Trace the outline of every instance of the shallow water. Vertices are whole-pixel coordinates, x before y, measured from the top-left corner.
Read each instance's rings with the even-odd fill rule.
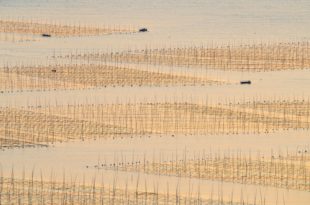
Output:
[[[79,104],[83,103],[92,104],[99,104],[121,102],[135,102],[152,101],[161,102],[165,101],[192,102],[207,102],[211,103],[226,102],[241,102],[257,100],[257,101],[280,100],[295,100],[309,99],[310,95],[310,70],[295,70],[293,71],[267,72],[257,73],[249,73],[227,72],[216,71],[214,72],[208,71],[208,76],[212,76],[216,79],[225,79],[232,84],[226,85],[190,86],[170,86],[152,87],[148,86],[120,87],[95,88],[76,90],[39,91],[7,92],[2,94],[3,98],[0,98],[0,106],[17,106],[56,105]],[[252,85],[240,85],[240,80],[252,80]]]
[[[49,181],[51,174],[60,181],[61,181],[65,175],[67,181],[77,179],[77,183],[85,179],[89,184],[95,176],[99,185],[103,181],[106,185],[115,183],[115,179],[117,179],[117,186],[123,186],[126,182],[129,188],[135,189],[137,180],[139,180],[139,189],[144,190],[146,185],[147,190],[152,190],[154,185],[159,186],[160,193],[166,193],[168,183],[170,190],[175,190],[178,186],[185,195],[191,185],[193,193],[197,192],[197,186],[202,190],[202,196],[210,197],[213,191],[214,197],[218,196],[217,190],[221,190],[224,199],[230,199],[232,192],[237,199],[241,193],[250,200],[254,200],[255,197],[260,191],[265,199],[267,204],[275,204],[278,196],[280,205],[284,199],[286,204],[307,204],[310,198],[309,193],[305,192],[285,189],[251,185],[244,185],[227,182],[222,182],[184,178],[171,177],[160,175],[152,175],[133,173],[106,171],[94,167],[103,163],[108,164],[118,162],[128,162],[142,160],[169,160],[186,156],[188,159],[201,156],[205,153],[214,155],[219,154],[237,154],[258,156],[285,155],[288,153],[293,153],[304,152],[304,150],[309,150],[309,141],[307,136],[307,132],[279,132],[281,133],[254,135],[228,135],[206,136],[177,136],[173,137],[163,136],[141,137],[90,141],[59,144],[46,148],[34,148],[14,149],[1,151],[0,158],[1,171],[4,176],[10,176],[13,169],[15,177],[22,176],[22,170],[25,170],[26,177],[30,177],[30,173],[34,171],[36,177],[39,181],[42,172],[43,177]]]
[[[11,55],[23,58],[28,55],[37,57],[43,54],[51,54],[55,49],[60,51],[66,49],[72,50],[79,49],[95,49],[112,50],[132,48],[159,47],[175,45],[198,45],[212,43],[216,44],[248,42],[301,41],[309,40],[310,28],[306,26],[310,20],[310,2],[306,0],[295,1],[291,0],[264,0],[260,1],[250,0],[240,0],[236,1],[226,0],[219,2],[208,0],[196,0],[192,1],[182,0],[164,0],[148,1],[140,0],[136,1],[130,0],[107,0],[103,1],[95,0],[62,1],[64,0],[50,1],[31,0],[25,1],[0,1],[0,18],[30,20],[44,22],[83,24],[89,23],[95,25],[126,25],[139,28],[147,27],[151,32],[128,35],[118,35],[84,38],[41,39],[37,42],[5,43],[1,42],[1,48]],[[10,53],[14,45],[16,53]]]
[[[92,166],[97,164],[99,159],[100,162],[113,163],[114,159],[118,161],[123,157],[130,161],[140,160],[145,157],[149,160],[160,157],[164,159],[169,160],[177,155],[182,158],[185,152],[189,157],[212,153],[217,154],[240,153],[244,156],[250,154],[255,156],[259,153],[266,156],[291,154],[301,152],[309,149],[310,143],[308,136],[308,131],[282,131],[274,133],[264,134],[215,135],[197,136],[187,135],[189,136],[160,136],[156,135],[148,136],[128,137],[112,139],[87,140],[83,142],[57,143],[48,147],[26,148],[22,149],[20,148],[8,149],[1,151],[0,160],[3,168],[9,171],[12,166],[18,169],[24,168],[29,169],[35,167],[40,170],[48,171],[52,169],[61,172],[62,169],[67,169],[73,171],[87,172],[86,165]]]
[[[26,64],[58,63],[57,59],[50,58],[53,54],[71,53],[96,50],[105,51],[112,51],[144,48],[171,47],[189,45],[214,45],[248,43],[306,41],[310,41],[310,1],[304,0],[239,0],[235,1],[227,0],[222,1],[202,0],[159,0],[155,1],[137,0],[79,0],[75,1],[71,0],[6,0],[0,2],[0,18],[8,19],[31,20],[40,22],[65,23],[73,25],[107,25],[116,26],[120,25],[137,28],[146,27],[151,31],[146,33],[107,35],[96,37],[53,38],[47,39],[32,35],[0,34],[0,66]],[[112,162],[125,156],[128,160],[141,158],[146,155],[151,159],[154,155],[168,158],[172,155],[187,153],[189,157],[204,152],[202,151],[217,153],[237,152],[270,155],[271,152],[283,153],[309,149],[310,140],[308,131],[298,130],[256,135],[234,135],[161,137],[157,136],[128,139],[115,139],[58,144],[45,148],[8,149],[0,152],[0,163],[2,172],[8,177],[13,167],[17,177],[24,168],[28,174],[34,169],[38,172],[43,172],[47,178],[52,171],[61,178],[63,172],[69,177],[77,177],[81,180],[83,175],[91,179],[95,175],[104,175],[106,184],[112,184],[116,174],[121,185],[130,180],[133,188],[137,178],[135,173],[117,173],[87,168],[95,165],[100,161]],[[207,74],[217,79],[223,79],[233,84],[227,85],[172,87],[112,87],[83,90],[37,91],[30,91],[7,93],[0,93],[0,106],[23,106],[80,104],[85,103],[100,103],[162,101],[207,101],[211,103],[226,102],[242,102],[250,100],[308,99],[310,95],[310,70],[300,70],[254,73],[213,71],[209,69]],[[207,196],[213,190],[223,189],[227,199],[233,189],[238,197],[242,189],[244,196],[252,197],[260,189],[267,198],[267,204],[289,204],[308,205],[310,201],[310,193],[289,190],[206,181],[153,176],[141,176],[141,183],[147,180],[150,187],[157,183],[162,184],[164,193],[167,182],[173,187],[181,180],[184,193],[190,183],[195,187],[200,184]],[[239,80],[251,80],[253,84],[243,86],[239,84]],[[166,70],[165,66],[159,69]],[[205,72],[196,70],[192,72]]]

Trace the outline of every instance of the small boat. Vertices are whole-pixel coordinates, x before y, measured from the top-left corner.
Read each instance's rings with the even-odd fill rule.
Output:
[[[146,28],[143,28],[139,29],[139,32],[147,32],[149,30]]]
[[[51,35],[49,34],[45,34],[45,33],[40,36],[45,37],[51,37]]]
[[[251,84],[251,81],[249,80],[247,81],[240,81],[240,84]]]

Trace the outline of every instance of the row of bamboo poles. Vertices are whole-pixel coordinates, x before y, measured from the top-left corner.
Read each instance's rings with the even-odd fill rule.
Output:
[[[289,44],[267,44],[242,46],[213,48],[197,47],[185,48],[147,49],[139,51],[134,51],[110,53],[91,53],[73,54],[61,56],[54,55],[58,58],[70,58],[71,62],[75,59],[83,59],[88,61],[88,63],[65,64],[34,66],[5,66],[0,69],[0,91],[3,92],[41,90],[69,89],[81,89],[97,87],[116,86],[146,86],[197,85],[226,84],[230,82],[218,78],[212,77],[208,72],[196,73],[191,71],[192,67],[198,66],[226,70],[259,71],[281,70],[292,69],[307,69],[310,63],[308,51],[309,47],[308,43],[293,43]],[[191,68],[180,72],[173,69],[163,71],[159,69],[149,68],[148,64],[157,65],[180,66],[186,65]],[[136,64],[143,64],[147,64],[142,68],[138,68]],[[249,61],[258,62],[260,65],[253,64]],[[241,60],[246,57],[248,61]],[[226,55],[232,56],[229,59]],[[226,63],[222,62],[228,60]]]
[[[199,189],[195,191],[189,188],[188,193],[181,193],[178,185],[175,190],[169,190],[169,184],[166,188],[166,192],[162,190],[163,186],[159,188],[159,184],[153,186],[152,190],[148,189],[146,181],[143,188],[138,179],[134,188],[128,186],[128,182],[122,186],[118,186],[115,179],[112,184],[105,184],[103,180],[99,182],[94,178],[91,183],[86,183],[85,180],[67,179],[63,177],[62,182],[55,179],[52,174],[49,180],[43,179],[42,174],[39,181],[32,171],[30,178],[26,178],[24,172],[21,178],[14,177],[14,171],[12,171],[11,177],[0,177],[0,204],[37,205],[45,204],[52,205],[56,205],[60,204],[65,205],[87,205],[94,204],[111,205],[115,204],[138,205],[145,205],[149,204],[156,205],[220,205],[265,205],[265,196],[261,193],[252,198],[241,196],[234,196],[234,190],[229,198],[222,196],[225,194],[221,191],[217,191],[209,193],[204,193]]]
[[[40,90],[71,89],[82,89],[99,87],[114,86],[178,86],[201,85],[220,84],[229,83],[222,80],[218,80],[210,76],[206,73],[202,75],[194,74],[187,72],[177,73],[172,70],[168,71],[155,70],[151,68],[133,68],[129,66],[114,65],[110,65],[106,63],[96,64],[87,63],[85,64],[68,64],[36,66],[6,66],[0,69],[0,91],[4,92]]]
[[[89,59],[103,62],[106,61],[127,62],[132,63],[143,64],[190,67],[197,67],[209,69],[229,70],[238,71],[276,71],[283,70],[306,69],[310,68],[310,51],[309,42],[293,42],[291,43],[270,43],[252,44],[230,45],[230,44],[218,46],[218,45],[199,46],[183,47],[174,47],[158,49],[151,49],[131,50],[120,52],[111,52],[93,51],[86,53],[79,53],[77,56],[76,51],[66,55],[58,54],[53,55],[56,58],[79,59],[89,60]]]
[[[25,107],[21,108],[5,107],[0,108],[0,148],[20,146],[39,145],[45,146],[52,143],[74,140],[80,140],[116,137],[155,136],[193,135],[244,134],[256,134],[273,132],[283,130],[309,129],[310,125],[310,121],[309,100],[304,100],[298,101],[294,100],[292,101],[282,101],[266,102],[264,106],[256,107],[261,104],[253,102],[251,104],[245,103],[209,104],[208,102],[200,103],[133,103],[111,104],[75,105],[38,107]]]
[[[93,167],[98,169],[122,171],[127,172],[135,172],[163,176],[172,176],[184,178],[190,178],[203,180],[207,180],[245,184],[274,187],[304,191],[310,191],[310,150],[306,149],[300,152],[284,155],[277,155],[273,154],[266,156],[260,154],[255,157],[251,154],[247,155],[240,153],[216,154],[212,153],[191,157],[186,156],[186,152],[181,156],[176,154],[174,158],[168,160],[162,156],[158,158],[149,159],[144,157],[143,159],[128,161],[123,159],[110,164],[103,162],[99,162]]]
[[[110,34],[125,33],[131,33],[138,32],[138,30],[127,26],[115,26],[117,25],[111,26],[94,26],[71,24],[72,25],[66,24],[47,22],[42,22],[22,20],[8,20],[2,19],[0,22],[0,33],[10,33],[25,34],[38,35],[47,34],[53,36],[61,37],[80,36],[93,36]]]

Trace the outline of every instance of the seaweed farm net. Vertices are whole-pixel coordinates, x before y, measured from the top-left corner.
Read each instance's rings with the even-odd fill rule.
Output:
[[[5,92],[11,91],[40,90],[73,89],[81,89],[111,86],[178,86],[222,84],[228,84],[228,82],[206,75],[192,75],[188,72],[180,73],[176,73],[172,71],[165,72],[152,70],[153,69],[139,69],[122,66],[114,66],[106,64],[101,65],[95,64],[76,64],[68,65],[64,64],[62,65],[34,66],[25,66],[5,67],[0,70],[0,91]]]
[[[114,52],[110,53],[94,51],[80,55],[73,53],[66,55],[55,55],[55,58],[64,58],[103,61],[103,62],[108,61],[125,62],[141,64],[161,65],[172,66],[193,67],[197,67],[209,69],[229,70],[238,71],[253,71],[257,72],[262,71],[278,71],[283,70],[306,69],[310,67],[310,52],[309,42],[294,42],[290,43],[251,44],[231,45],[230,44],[218,46],[214,45],[208,46],[182,47],[174,47],[158,49],[152,49],[130,50],[122,52]]]
[[[250,155],[248,156],[240,154],[228,154],[230,155],[210,154],[191,158],[184,156],[168,160],[162,159],[146,159],[134,161],[117,161],[113,164],[99,163],[98,169],[113,170],[128,172],[133,172],[144,173],[154,175],[160,175],[182,177],[196,179],[218,181],[265,186],[269,186],[288,189],[293,189],[303,191],[310,191],[310,157],[307,149],[304,153],[296,153],[284,155],[272,155],[268,157],[261,155],[254,157]]]
[[[209,197],[201,196],[200,193],[190,193],[187,195],[180,194],[178,190],[172,190],[164,194],[159,192],[158,187],[154,187],[154,190],[141,189],[137,187],[135,190],[130,189],[126,186],[120,188],[115,185],[105,185],[103,182],[99,183],[94,180],[92,184],[81,183],[73,180],[63,179],[63,182],[58,182],[53,179],[49,180],[35,180],[33,176],[29,179],[17,179],[13,176],[9,178],[0,177],[0,198],[1,204],[19,204],[32,205],[47,204],[51,205],[56,204],[76,204],[80,205],[97,204],[120,204],[137,205],[142,204],[165,205],[175,204],[182,205],[191,205],[189,204],[198,205],[202,204],[211,205],[249,205],[254,203],[247,202],[245,199],[236,199],[224,200],[222,196],[214,197]]]
[[[138,32],[135,29],[126,27],[114,26],[109,26],[105,27],[99,26],[94,26],[72,25],[68,25],[52,23],[44,23],[28,21],[24,20],[20,21],[14,20],[0,20],[0,33],[15,33],[20,34],[43,35],[49,35],[58,37],[87,36],[93,36],[110,34],[121,33],[129,33]]]
[[[73,105],[62,106],[30,107],[17,108],[11,107],[4,107],[0,108],[0,141],[1,147],[9,147],[31,145],[46,145],[50,143],[111,137],[126,137],[156,135],[164,135],[168,136],[181,135],[217,135],[248,134],[252,133],[256,134],[273,132],[283,130],[309,129],[310,123],[309,100],[304,100],[298,101],[294,100],[292,101],[273,101],[262,103],[253,102],[247,103],[212,104],[204,103],[135,103],[113,104]]]

